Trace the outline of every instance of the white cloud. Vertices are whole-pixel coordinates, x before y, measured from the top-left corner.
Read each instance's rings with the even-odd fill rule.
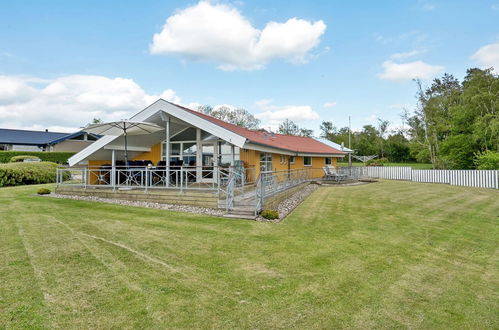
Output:
[[[219,69],[228,70],[242,69],[247,70],[262,69],[271,60],[275,58],[283,58],[295,63],[305,63],[310,56],[309,52],[320,43],[320,38],[326,29],[325,23],[321,20],[313,22],[292,17],[283,23],[269,21],[263,29],[258,29],[234,7],[224,4],[201,1],[198,4],[178,11],[167,19],[161,31],[153,36],[153,41],[150,47],[151,54],[177,54],[195,60],[211,61],[219,64]]]
[[[278,124],[287,119],[297,122],[319,119],[319,114],[308,105],[285,105],[283,106],[273,105],[271,100],[264,99],[256,102],[257,106],[263,111],[255,114],[255,117],[261,120],[263,127],[269,127],[274,130],[278,127]]]
[[[324,108],[331,108],[337,105],[337,102],[325,102],[323,105]]]
[[[397,81],[410,80],[415,78],[424,79],[429,79],[433,77],[444,70],[444,66],[431,65],[421,61],[417,61],[404,63],[396,63],[390,60],[383,63],[383,72],[378,75],[380,79],[389,80],[393,80]]]
[[[471,58],[480,64],[481,66],[486,68],[493,67],[496,72],[499,72],[499,42],[483,46],[474,53]]]
[[[397,60],[409,58],[414,56],[419,55],[425,52],[426,51],[418,50],[414,50],[406,52],[395,53],[390,56],[391,59]]]
[[[169,101],[180,103],[180,99],[173,90],[167,89],[159,95],[152,95],[147,93],[136,83],[132,79],[120,78],[109,78],[104,76],[82,75],[71,75],[49,80],[11,76],[0,76],[0,127],[35,129],[41,129],[48,128],[52,130],[73,131],[90,122],[92,118],[97,117],[105,121],[117,120],[127,118],[161,97]]]

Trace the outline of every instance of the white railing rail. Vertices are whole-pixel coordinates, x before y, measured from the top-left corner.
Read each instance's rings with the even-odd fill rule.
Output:
[[[226,189],[232,169],[215,166],[208,167],[194,166],[168,167],[164,166],[148,167],[117,167],[113,169],[112,167],[103,166],[101,167],[59,167],[56,171],[56,185],[61,186],[96,187],[117,189],[130,188],[147,190],[160,188],[167,189],[178,189],[182,191],[185,189],[198,189],[203,190],[226,191]],[[245,182],[244,175],[238,177],[237,186],[244,186]]]
[[[255,216],[262,211],[265,201],[265,199],[288,189],[296,186],[311,179],[310,175],[312,170],[309,168],[300,169],[277,171],[271,171],[261,172],[256,182],[255,197]]]

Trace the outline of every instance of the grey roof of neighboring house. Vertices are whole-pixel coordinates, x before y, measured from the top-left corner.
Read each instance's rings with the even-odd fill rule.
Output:
[[[317,140],[321,142],[334,148],[342,151],[348,153],[353,153],[353,150],[350,149],[341,145],[324,138],[314,138]]]
[[[9,129],[0,129],[0,144],[8,144],[31,145],[44,145],[48,144],[52,141],[72,134],[56,132],[36,131],[27,130]]]

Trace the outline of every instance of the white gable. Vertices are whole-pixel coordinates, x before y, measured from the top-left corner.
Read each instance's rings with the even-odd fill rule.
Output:
[[[187,123],[195,127],[197,127],[234,145],[242,148],[246,140],[246,138],[213,123],[184,109],[162,99],[161,98],[129,119],[131,120],[136,121],[146,121],[154,115],[162,111]],[[118,138],[118,136],[104,136],[95,142],[68,159],[69,166],[73,166],[84,160],[94,153],[104,148],[104,147]]]

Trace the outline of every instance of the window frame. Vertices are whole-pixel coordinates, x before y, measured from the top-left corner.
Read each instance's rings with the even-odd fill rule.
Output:
[[[324,160],[324,164],[327,165],[331,165],[331,167],[333,163],[332,158],[333,157],[325,157]],[[329,164],[328,162],[329,159]]]
[[[260,171],[262,171],[262,165],[263,163],[265,168],[263,171],[272,171],[273,165],[272,161],[273,161],[272,153],[261,152],[260,155],[260,162],[259,160]],[[268,168],[270,164],[270,170]]]
[[[303,156],[303,160],[304,166],[307,166],[311,167],[312,165],[312,157],[310,156]],[[310,160],[310,164],[307,165],[305,160],[308,158]]]
[[[289,156],[289,163],[290,165],[294,165],[295,163],[295,156]]]

